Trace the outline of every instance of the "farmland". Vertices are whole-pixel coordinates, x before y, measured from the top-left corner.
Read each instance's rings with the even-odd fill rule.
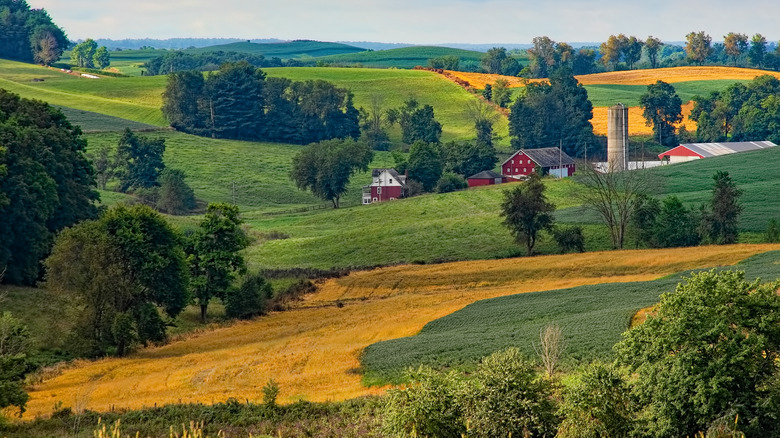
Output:
[[[478,65],[485,54],[476,51],[430,46],[413,46],[403,48],[375,51],[368,51],[356,53],[327,56],[316,59],[320,62],[341,65],[350,65],[374,68],[398,68],[409,69],[418,66],[427,66],[430,58],[446,56],[454,56],[460,59],[461,64],[470,63]]]
[[[535,356],[533,342],[538,343],[539,332],[548,324],[556,324],[562,328],[566,341],[564,363],[588,362],[596,359],[607,360],[611,357],[613,345],[618,342],[638,309],[655,304],[663,292],[671,292],[686,273],[649,281],[593,284],[571,288],[543,292],[518,294],[480,301],[428,324],[416,335],[377,343],[366,348],[361,360],[367,382],[399,382],[404,369],[425,364],[437,367],[473,368],[480,359],[495,351],[517,346],[528,358]],[[748,279],[762,278],[772,282],[779,276],[780,251],[759,254],[737,265],[737,269],[745,271]],[[560,275],[567,276],[569,271],[565,268]]]
[[[217,51],[234,52],[245,53],[265,56],[266,58],[277,57],[284,60],[293,58],[302,60],[330,56],[342,55],[364,52],[365,49],[345,44],[303,40],[277,43],[261,43],[239,42],[184,50],[185,53],[201,53]]]
[[[280,401],[309,400],[341,400],[383,390],[363,387],[358,354],[369,344],[416,334],[426,324],[482,299],[527,292],[574,287],[578,285],[651,280],[683,270],[733,264],[752,255],[780,248],[776,245],[734,245],[725,247],[703,247],[693,251],[686,249],[627,251],[537,257],[529,259],[455,263],[431,266],[405,266],[359,272],[321,284],[320,290],[293,310],[215,330],[202,332],[165,346],[145,349],[127,358],[79,362],[59,376],[34,386],[26,415],[49,414],[54,402],[61,401],[66,406],[80,406],[104,411],[112,406],[136,408],[156,404],[197,401],[207,402],[224,400],[228,397],[257,401],[260,394],[259,388],[272,377],[281,387]],[[634,311],[643,306],[637,302]]]

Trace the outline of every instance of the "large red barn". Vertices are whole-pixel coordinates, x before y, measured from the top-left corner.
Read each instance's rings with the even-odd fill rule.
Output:
[[[712,143],[694,143],[682,144],[665,152],[659,154],[659,159],[669,163],[675,163],[736,153],[752,151],[776,146],[773,142],[767,141],[757,141],[755,142],[734,142]]]
[[[535,168],[539,167],[543,174],[548,174],[557,176],[566,177],[573,175],[575,171],[575,165],[574,160],[558,148],[540,148],[538,149],[525,149],[519,150],[511,156],[501,165],[502,173],[507,177],[518,179],[528,176],[535,171]]]

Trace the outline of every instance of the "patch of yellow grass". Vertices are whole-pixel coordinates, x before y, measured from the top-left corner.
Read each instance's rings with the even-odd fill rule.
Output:
[[[629,107],[629,113],[628,120],[630,136],[639,135],[652,135],[653,131],[651,126],[647,126],[644,118],[642,114],[642,107]],[[598,135],[607,135],[608,111],[608,107],[593,107],[593,118],[591,121],[594,129],[594,133]],[[697,130],[697,123],[688,119],[694,104],[692,100],[682,106],[682,110],[683,120],[675,126],[684,125],[689,132]]]
[[[647,319],[653,312],[655,305],[638,310],[632,317],[630,323],[630,327],[635,327],[644,323]]]
[[[712,66],[688,66],[679,67],[639,70],[608,72],[588,75],[576,76],[579,82],[584,85],[607,84],[634,85],[647,85],[652,84],[659,80],[669,83],[708,80],[751,80],[758,76],[765,75],[770,75],[780,78],[780,73],[762,70],[732,67]]]
[[[361,385],[358,357],[363,348],[375,342],[415,334],[428,322],[456,311],[477,300],[519,293],[563,288],[587,284],[648,280],[683,270],[731,264],[760,252],[780,249],[780,245],[733,245],[665,250],[634,250],[427,265],[400,266],[355,273],[323,283],[319,292],[309,297],[293,310],[207,332],[161,347],[145,349],[127,358],[80,362],[60,375],[31,388],[27,416],[50,414],[55,403],[61,401],[66,406],[105,410],[111,407],[132,408],[180,402],[218,402],[233,396],[240,400],[260,401],[262,386],[272,377],[281,386],[281,402],[303,399],[314,401],[339,400],[380,392],[381,388],[366,388]]]

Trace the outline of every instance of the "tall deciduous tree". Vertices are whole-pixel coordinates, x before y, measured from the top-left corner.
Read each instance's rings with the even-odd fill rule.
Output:
[[[553,213],[555,209],[555,205],[548,201],[545,193],[545,187],[538,172],[533,172],[527,182],[517,185],[512,189],[504,191],[504,198],[501,205],[501,215],[504,219],[503,224],[507,226],[517,242],[526,246],[527,255],[532,255],[539,233],[551,230],[554,223]]]
[[[686,35],[686,42],[685,51],[689,59],[697,64],[702,65],[706,59],[710,56],[712,50],[711,43],[711,37],[703,31],[698,32],[692,32]]]
[[[100,69],[104,69],[110,66],[110,54],[105,46],[100,46],[95,52],[93,56],[93,63],[95,67]]]
[[[444,162],[440,147],[436,144],[419,141],[411,146],[408,160],[407,169],[409,173],[409,178],[422,184],[424,191],[432,191],[441,177],[444,169]]]
[[[656,68],[658,64],[658,53],[663,45],[660,39],[650,36],[645,40],[644,49],[651,64],[651,68]]]
[[[94,58],[99,46],[93,39],[89,38],[71,49],[71,59],[72,63],[79,67],[83,67],[90,68],[94,67]]]
[[[750,44],[750,48],[748,53],[748,57],[751,63],[757,67],[761,69],[764,65],[764,61],[767,51],[766,44],[767,46],[767,41],[765,37],[757,33],[751,39]]]
[[[736,66],[739,56],[748,48],[748,39],[747,35],[739,33],[731,32],[724,37],[724,51],[728,56],[732,57],[734,65]]]
[[[146,188],[158,186],[158,177],[165,167],[163,160],[165,148],[165,142],[163,138],[152,139],[136,135],[127,127],[118,143],[117,154],[119,162],[124,164],[119,173],[120,184],[119,189],[124,192],[131,189]]]
[[[721,244],[729,244],[736,243],[739,235],[738,226],[738,220],[743,208],[739,200],[743,192],[740,188],[739,190],[727,171],[718,171],[713,175],[714,183],[710,205],[710,210],[707,215],[709,226],[710,237],[715,242]]]
[[[81,137],[81,130],[72,126],[61,112],[44,103],[20,98],[16,95],[0,90],[0,141],[5,152],[0,151],[0,270],[6,269],[5,282],[31,284],[39,279],[40,262],[48,254],[55,233],[82,220],[97,217],[94,170],[85,155],[86,142]]]
[[[672,293],[663,294],[660,302],[644,323],[625,333],[623,341],[616,346],[619,363],[629,366],[629,371],[637,374],[635,393],[644,411],[642,417],[648,421],[643,434],[656,437],[691,436],[710,428],[717,420],[733,424],[738,416],[738,426],[748,437],[779,436],[780,424],[777,420],[780,370],[780,297],[776,292],[780,284],[761,285],[758,281],[751,283],[745,281],[743,272],[726,271],[720,272],[711,271],[691,275]]]
[[[345,192],[350,178],[356,171],[366,171],[373,157],[373,151],[366,144],[350,140],[329,140],[308,146],[293,158],[290,177],[301,190],[309,190],[316,196],[326,201],[332,201],[334,208],[339,208],[340,198]]]
[[[369,108],[365,111],[362,107],[360,116],[362,139],[374,150],[378,150],[385,151],[389,149],[390,143],[389,136],[384,128],[388,124],[386,113],[382,105],[381,97],[377,95],[372,95]]]
[[[192,295],[197,301],[201,311],[201,321],[206,323],[208,303],[214,298],[226,299],[234,282],[236,273],[244,274],[246,268],[245,263],[240,251],[248,246],[248,239],[241,227],[242,221],[239,216],[239,210],[237,206],[229,204],[209,204],[205,215],[194,234],[190,236],[187,246],[187,259],[190,269],[190,288]]]
[[[627,39],[624,34],[618,35],[610,35],[607,41],[601,44],[599,50],[602,56],[601,60],[607,67],[611,64],[613,69],[615,69],[620,61],[623,54]]]
[[[407,144],[412,144],[418,141],[439,144],[442,131],[441,124],[435,120],[434,110],[432,106],[426,104],[421,106],[417,100],[413,98],[409,98],[400,108],[389,110],[387,114],[388,120],[391,124],[398,122],[402,130],[402,141]]]
[[[624,245],[628,228],[637,209],[637,204],[642,202],[649,186],[642,171],[630,171],[601,173],[588,164],[578,166],[578,174],[587,189],[579,192],[578,196],[586,207],[596,212],[610,231],[613,248],[622,249]]]
[[[121,356],[136,342],[161,341],[165,339],[165,324],[157,308],[161,308],[169,317],[176,317],[190,301],[187,291],[187,270],[179,234],[157,213],[147,206],[137,205],[129,207],[121,205],[108,210],[98,220],[86,221],[64,231],[58,236],[51,255],[46,261],[46,287],[68,295],[83,311],[79,331],[74,340],[86,340],[87,345],[74,344],[77,353],[95,356],[113,352]]]
[[[54,23],[45,9],[31,9],[27,1],[13,0],[0,0],[0,58],[12,59],[24,62],[36,62],[47,65],[59,59],[63,51],[67,48],[69,41],[64,31]]]
[[[488,73],[495,74],[499,74],[511,76],[516,76],[519,72],[521,68],[517,60],[508,55],[506,49],[503,47],[495,47],[488,50],[481,60],[482,68]]]
[[[673,86],[662,81],[658,80],[655,84],[648,85],[647,92],[640,97],[640,105],[643,109],[643,115],[648,126],[653,126],[654,133],[660,144],[668,146],[675,145],[676,141],[675,130],[675,124],[682,120],[682,102]]]
[[[593,116],[591,103],[588,99],[587,92],[576,80],[568,69],[559,69],[551,78],[549,83],[530,83],[525,88],[525,92],[517,98],[511,107],[509,119],[509,131],[513,148],[517,149],[546,147],[562,145],[564,152],[572,156],[582,156],[587,148],[593,144],[593,128],[590,121]]]
[[[629,69],[633,69],[636,62],[638,62],[641,57],[642,49],[644,41],[637,39],[634,35],[625,39],[622,49],[624,59],[626,64]]]

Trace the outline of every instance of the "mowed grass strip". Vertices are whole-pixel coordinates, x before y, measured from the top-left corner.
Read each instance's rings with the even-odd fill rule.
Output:
[[[56,402],[90,409],[131,408],[178,402],[215,402],[234,397],[240,400],[261,401],[263,385],[272,377],[281,386],[280,401],[285,403],[302,399],[314,401],[341,400],[381,391],[363,386],[359,358],[364,347],[377,342],[416,334],[429,322],[454,312],[478,300],[525,292],[557,289],[587,284],[649,280],[681,270],[733,264],[752,255],[780,247],[776,245],[732,245],[697,249],[645,250],[551,256],[496,261],[466,262],[433,266],[408,266],[353,273],[349,276],[324,282],[317,293],[309,297],[295,309],[227,327],[201,333],[165,346],[141,350],[129,357],[79,362],[58,376],[32,387],[26,416],[48,415]]]
[[[482,357],[509,347],[517,347],[528,357],[536,357],[534,345],[538,347],[540,330],[550,323],[562,327],[566,346],[562,362],[570,364],[596,359],[607,360],[612,356],[612,346],[618,342],[638,310],[656,303],[661,293],[673,291],[683,276],[676,275],[652,281],[594,284],[550,291],[520,294],[475,302],[461,310],[429,323],[417,335],[377,343],[366,348],[361,360],[367,382],[400,383],[404,369],[425,364],[436,367],[472,369]],[[780,278],[780,250],[756,256],[738,265],[738,269],[746,271],[746,277],[750,279],[762,277],[768,282]],[[619,266],[626,261],[608,260],[605,264],[610,267]],[[567,275],[566,267],[557,266],[563,276]],[[678,257],[673,252],[657,256]],[[625,264],[631,265],[639,260],[634,259]],[[705,252],[709,249],[696,248]]]

